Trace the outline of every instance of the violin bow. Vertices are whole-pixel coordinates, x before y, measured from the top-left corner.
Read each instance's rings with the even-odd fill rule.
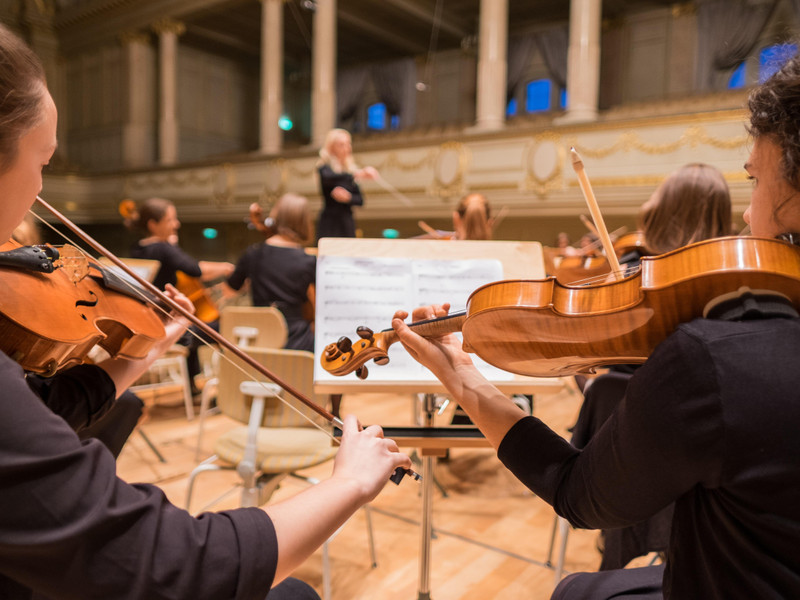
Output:
[[[608,260],[612,268],[612,272],[617,279],[623,279],[623,274],[606,226],[590,183],[580,156],[574,147],[570,149],[572,160],[572,166],[578,178],[579,183],[585,199],[592,215],[593,220],[604,249]]]
[[[71,231],[82,239],[95,251],[105,256],[115,265],[161,301],[171,310],[181,315],[194,325],[203,333],[279,386],[307,407],[335,426],[343,430],[343,422],[329,411],[312,401],[293,386],[265,367],[215,330],[167,296],[155,286],[143,278],[107,249],[81,229],[63,214],[37,195],[36,201],[60,221]],[[399,467],[391,479],[397,485],[404,474],[417,480],[421,480],[421,476],[412,470]],[[327,432],[333,440],[338,441],[336,437]]]
[[[379,185],[406,205],[410,207],[413,206],[413,202],[409,198],[403,194],[392,185],[385,180],[379,173],[375,180]]]

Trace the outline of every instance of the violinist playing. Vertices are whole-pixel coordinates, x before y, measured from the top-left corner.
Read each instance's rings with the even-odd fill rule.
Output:
[[[335,458],[333,476],[289,499],[263,508],[245,508],[195,517],[171,504],[159,488],[146,484],[131,485],[117,478],[114,456],[93,438],[82,442],[68,423],[49,408],[49,404],[70,402],[87,405],[124,391],[184,330],[188,320],[184,317],[168,321],[165,335],[143,360],[111,359],[105,363],[70,369],[69,385],[51,391],[46,404],[27,386],[21,365],[0,350],[0,591],[3,600],[101,598],[150,600],[157,598],[190,598],[194,600],[243,599],[300,600],[319,598],[311,587],[286,577],[324,542],[361,506],[376,496],[397,467],[411,467],[411,461],[374,425],[361,431],[354,416],[345,417],[343,442]],[[12,32],[0,24],[0,239],[8,240],[42,190],[42,170],[56,150],[57,113],[38,57]],[[168,285],[165,292],[184,310],[192,309],[189,300]],[[60,299],[30,297],[29,302],[41,304],[42,319],[47,319],[47,305]],[[4,284],[3,295],[11,293]]]
[[[800,403],[800,319],[794,308],[773,308],[755,296],[753,308],[742,319],[733,311],[681,324],[633,375],[620,406],[583,449],[577,449],[535,417],[527,416],[481,376],[453,334],[431,340],[416,335],[404,321],[408,313],[398,310],[392,324],[406,349],[439,379],[493,445],[505,466],[574,526],[594,529],[624,527],[646,519],[672,502],[676,503],[665,564],[648,567],[569,575],[555,590],[553,598],[740,598],[783,599],[800,597]],[[751,150],[745,169],[755,185],[744,218],[757,237],[792,239],[800,232],[800,58],[794,57],[769,80],[752,92],[749,99]],[[445,316],[448,304],[414,309],[413,320]]]
[[[178,231],[180,226],[175,205],[171,201],[161,198],[149,198],[141,203],[125,223],[128,228],[139,232],[144,236],[131,247],[130,254],[133,258],[156,260],[160,262],[160,267],[154,278],[153,283],[158,289],[163,289],[167,283],[177,287],[179,271],[192,278],[204,280],[212,280],[230,275],[234,266],[229,262],[197,261],[178,246]],[[187,333],[178,343],[188,347],[187,367],[192,394],[196,395],[200,393],[195,383],[195,378],[201,371],[198,349],[202,342],[195,334]],[[207,324],[215,330],[219,330],[218,316]]]

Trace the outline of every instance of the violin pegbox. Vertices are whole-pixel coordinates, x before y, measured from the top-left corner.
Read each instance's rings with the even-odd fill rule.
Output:
[[[372,330],[363,326],[359,326],[356,331],[359,339],[353,342],[346,336],[341,337],[336,343],[327,344],[320,358],[322,367],[328,372],[334,375],[341,376],[355,371],[357,377],[362,380],[368,378],[368,370],[365,364],[368,360],[373,359],[377,365],[386,365],[389,361],[388,352],[388,345],[385,340],[383,333],[374,334]]]

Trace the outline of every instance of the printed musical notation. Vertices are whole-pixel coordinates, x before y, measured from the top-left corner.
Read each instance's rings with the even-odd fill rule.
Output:
[[[355,341],[357,327],[363,325],[377,332],[389,327],[394,313],[400,308],[410,312],[413,307],[450,302],[451,312],[462,311],[470,294],[481,285],[503,279],[503,266],[499,259],[426,260],[405,258],[331,256],[320,256],[317,265],[316,295],[315,346],[317,358],[315,369],[315,381],[343,379],[324,372],[319,363],[319,356],[326,345],[337,340],[344,335]],[[433,375],[410,357],[398,342],[389,348],[390,367],[382,368],[370,364],[370,381],[433,380]],[[499,381],[510,379],[512,374],[494,368],[473,355],[473,360],[490,380]],[[345,376],[355,379],[355,374]]]

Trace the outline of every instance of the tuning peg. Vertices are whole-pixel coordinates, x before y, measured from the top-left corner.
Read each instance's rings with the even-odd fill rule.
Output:
[[[352,348],[352,343],[350,339],[345,336],[339,338],[336,344],[336,346],[341,352],[346,353],[350,352]]]
[[[356,377],[357,376],[360,380],[365,380],[367,377],[369,372],[366,366],[362,366],[355,370]]]
[[[361,339],[366,339],[371,341],[373,338],[373,331],[369,328],[365,326],[358,326],[356,331]]]
[[[382,356],[384,357],[379,357],[374,359],[375,363],[382,366],[388,364],[389,360],[390,360],[388,356]]]

